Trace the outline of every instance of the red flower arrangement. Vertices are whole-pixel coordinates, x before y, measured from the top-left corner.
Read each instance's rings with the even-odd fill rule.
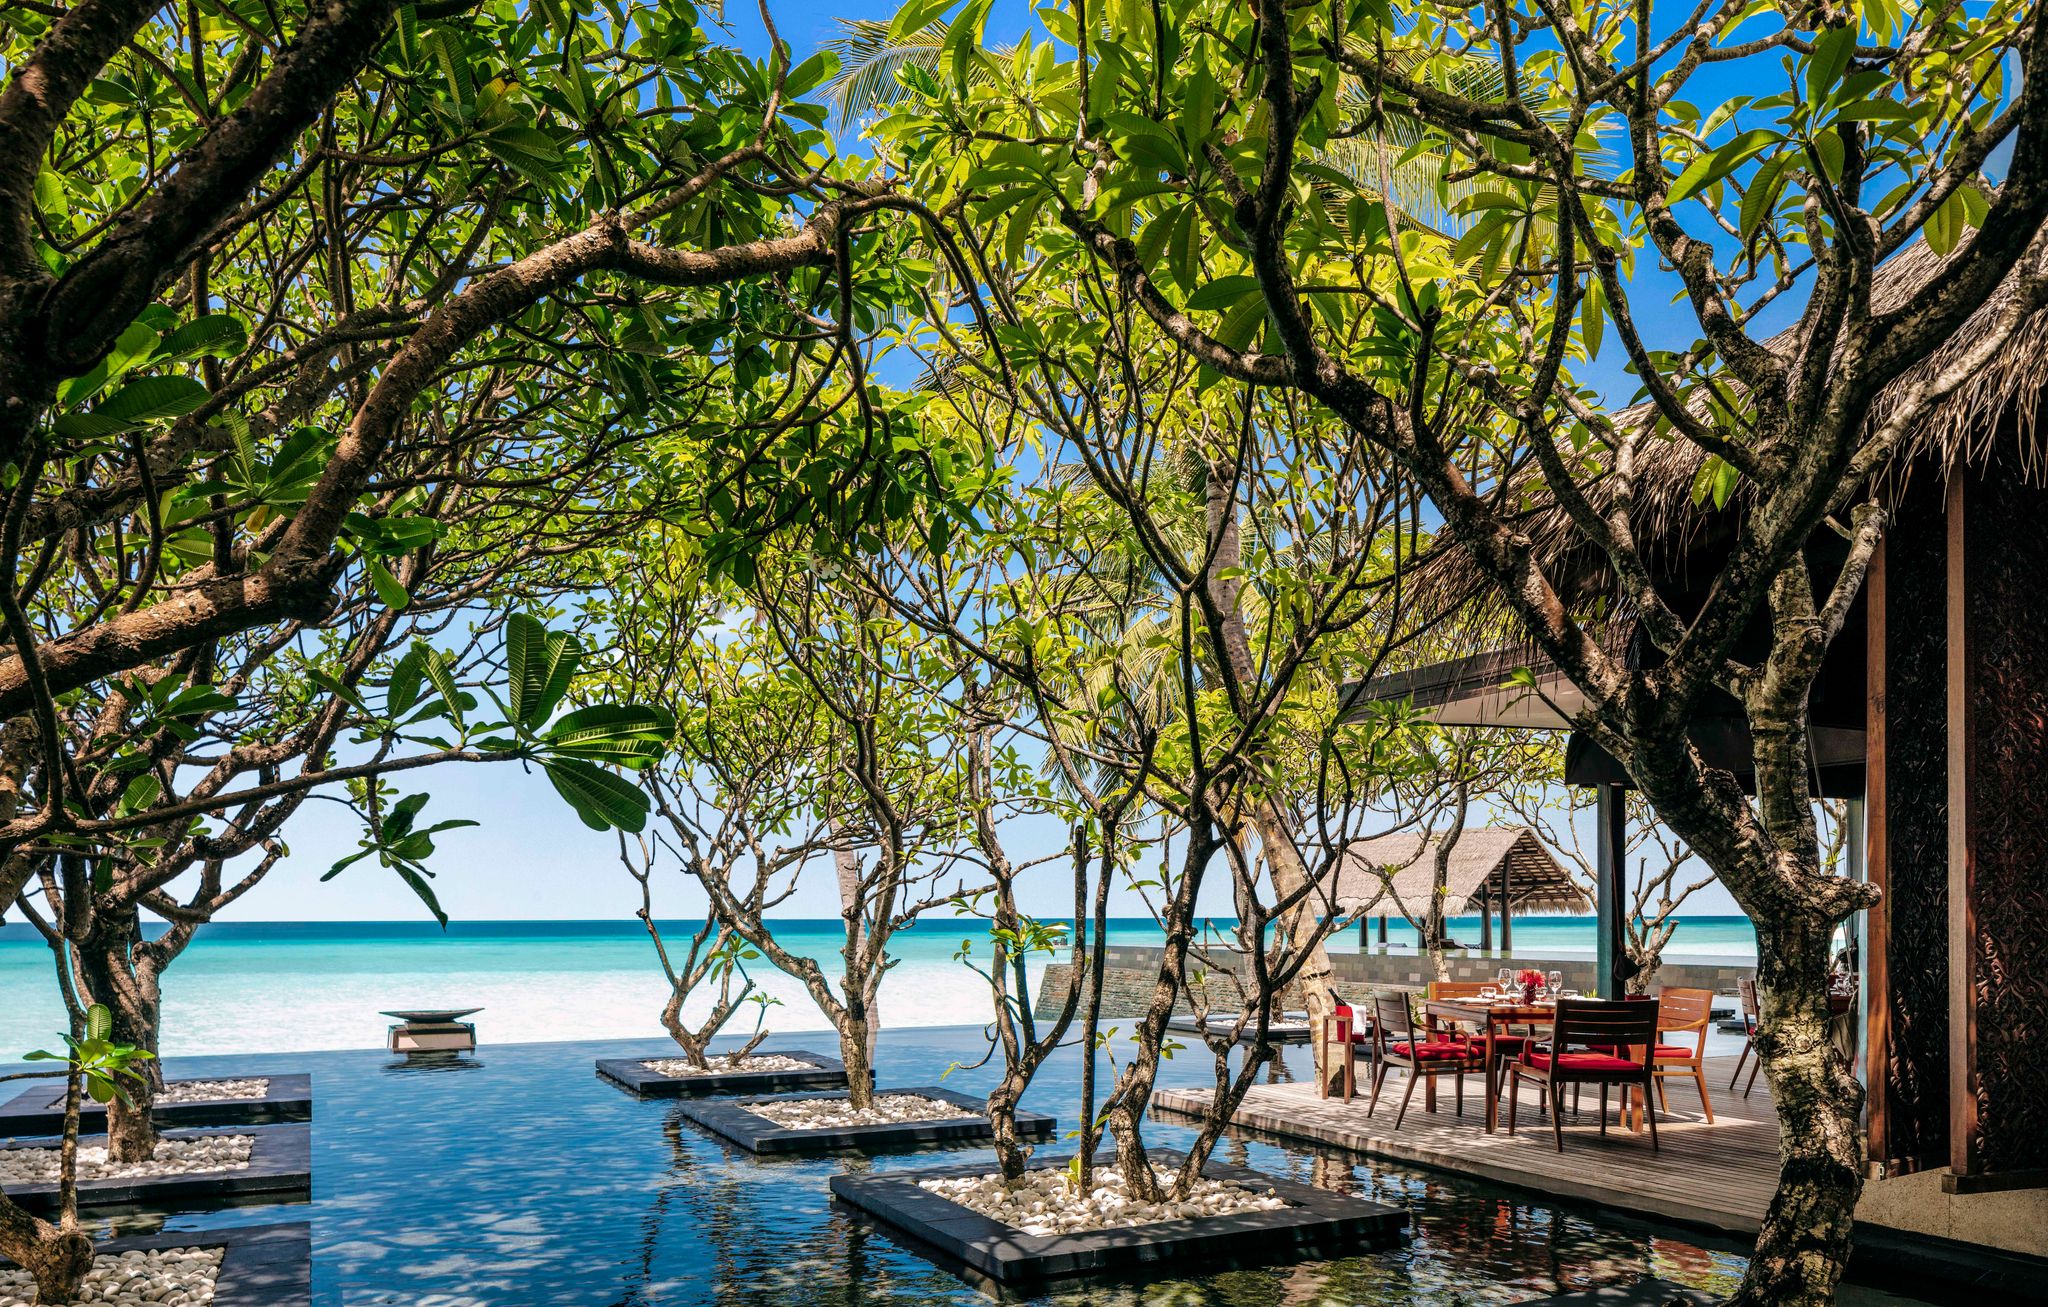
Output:
[[[1531,1004],[1535,1002],[1537,989],[1545,983],[1545,976],[1541,970],[1531,968],[1521,970],[1516,978],[1521,989],[1523,1002]]]

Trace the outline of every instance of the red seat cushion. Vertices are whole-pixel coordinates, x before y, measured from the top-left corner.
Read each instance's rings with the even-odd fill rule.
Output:
[[[1472,1056],[1472,1050],[1462,1041],[1443,1040],[1424,1042],[1419,1044],[1403,1041],[1390,1044],[1389,1050],[1393,1055],[1419,1060],[1433,1060],[1464,1059]]]
[[[1596,1052],[1568,1052],[1558,1055],[1558,1068],[1563,1071],[1612,1072],[1641,1071],[1641,1064],[1624,1058]],[[1531,1050],[1524,1053],[1524,1063],[1538,1070],[1550,1070],[1552,1054]]]
[[[1694,1047],[1664,1044],[1658,1044],[1655,1048],[1654,1056],[1659,1059],[1691,1059],[1697,1051]],[[1604,1045],[1590,1045],[1587,1050],[1612,1056],[1627,1056],[1618,1046]]]

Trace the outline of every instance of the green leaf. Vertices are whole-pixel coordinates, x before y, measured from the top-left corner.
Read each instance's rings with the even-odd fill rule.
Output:
[[[440,65],[451,92],[452,98],[465,109],[471,105],[475,91],[466,50],[459,34],[449,27],[437,27],[426,35],[423,43],[428,52]]]
[[[202,316],[181,326],[162,341],[157,354],[151,361],[154,365],[203,357],[231,357],[242,352],[248,344],[247,327],[237,316],[223,313]]]
[[[1758,154],[1783,139],[1780,133],[1767,129],[1751,129],[1709,153],[1693,160],[1674,182],[1669,198],[1669,203],[1676,204],[1703,190]]]
[[[1743,197],[1739,213],[1739,231],[1746,244],[1775,210],[1778,197],[1782,191],[1785,173],[1791,161],[1791,154],[1783,154],[1766,161],[1751,179]]]
[[[891,38],[900,41],[921,31],[944,14],[953,4],[955,0],[910,0],[892,19],[889,31]]]
[[[449,919],[427,879],[418,871],[411,867],[400,865],[394,868],[401,879],[416,895],[445,930],[449,923]]]
[[[85,1019],[86,1038],[109,1043],[112,1039],[113,1019],[110,1009],[103,1004],[95,1004],[88,1008]]]
[[[367,567],[373,587],[382,603],[391,610],[402,612],[409,606],[411,599],[409,592],[392,574],[380,558],[367,558]]]
[[[544,189],[552,191],[562,181],[566,162],[553,138],[537,128],[509,124],[495,129],[479,138],[485,148],[509,168]]]
[[[645,794],[632,784],[594,764],[574,758],[550,756],[540,760],[551,782],[587,826],[600,831],[615,828],[634,833],[642,832],[651,806]]]
[[[507,665],[512,715],[516,722],[536,730],[543,726],[566,692],[580,661],[580,650],[573,638],[564,633],[548,632],[538,620],[526,614],[516,614],[509,618],[506,637]]]
[[[463,725],[462,699],[453,676],[451,661],[445,653],[422,645],[422,669],[442,698],[449,714],[459,727]]]
[[[1808,60],[1806,78],[1809,105],[1817,107],[1823,103],[1846,69],[1855,48],[1859,25],[1854,19],[1823,32],[1815,41],[1813,54]]]
[[[60,434],[85,437],[112,435],[136,429],[146,424],[190,413],[206,402],[208,396],[203,384],[187,376],[143,377],[130,382],[85,415],[68,414],[59,418],[55,424]]]
[[[784,87],[785,96],[792,100],[800,98],[837,75],[840,65],[840,58],[836,52],[828,49],[819,51],[794,68],[790,73]]]
[[[1200,311],[1226,309],[1244,302],[1248,296],[1256,298],[1259,294],[1259,286],[1256,276],[1237,274],[1217,278],[1201,286],[1188,299],[1188,309]]]

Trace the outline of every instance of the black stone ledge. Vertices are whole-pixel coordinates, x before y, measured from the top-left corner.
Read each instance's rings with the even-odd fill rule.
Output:
[[[1286,1022],[1270,1025],[1268,1032],[1268,1043],[1274,1045],[1305,1045],[1311,1041],[1311,1027],[1305,1023]],[[1199,1018],[1192,1016],[1179,1016],[1170,1019],[1166,1028],[1173,1033],[1207,1039],[1207,1033]],[[1251,1045],[1254,1041],[1254,1033],[1249,1023],[1245,1030],[1235,1041],[1239,1045]],[[1212,1022],[1219,1037],[1227,1033],[1235,1021],[1231,1019]]]
[[[96,1253],[106,1255],[131,1251],[221,1249],[223,1256],[211,1307],[312,1307],[310,1224],[288,1223],[209,1230],[169,1232],[97,1242]],[[11,1265],[1,1258],[0,1265]]]
[[[1576,1292],[1522,1301],[1514,1307],[1674,1307],[1708,1307],[1721,1301],[1713,1295],[1653,1277],[1624,1284],[1603,1285]]]
[[[812,1070],[750,1071],[687,1077],[665,1076],[643,1065],[649,1061],[663,1060],[664,1055],[627,1059],[598,1059],[595,1064],[598,1075],[639,1096],[650,1098],[694,1097],[730,1094],[762,1094],[819,1089],[844,1088],[849,1080],[843,1063],[835,1058],[799,1049],[759,1050],[758,1056],[772,1055],[811,1062]]]
[[[188,1103],[157,1105],[152,1117],[159,1128],[198,1127],[292,1123],[312,1120],[312,1076],[303,1072],[283,1075],[209,1076],[200,1079],[267,1079],[267,1092],[260,1098],[202,1100]],[[59,1083],[34,1086],[0,1107],[0,1138],[57,1135],[63,1130],[63,1084]],[[106,1107],[88,1100],[81,1107],[81,1128],[96,1132],[105,1128]]]
[[[2048,1303],[2048,1258],[1859,1222],[1855,1224],[1847,1277],[1850,1281],[1940,1302],[1966,1302],[1982,1307],[1997,1304]]]
[[[245,1195],[261,1193],[302,1193],[311,1190],[311,1126],[304,1124],[166,1131],[165,1138],[189,1138],[213,1135],[250,1135],[253,1141],[250,1163],[243,1169],[164,1176],[86,1180],[77,1185],[80,1208],[122,1205],[159,1207],[228,1204]],[[5,1185],[5,1195],[29,1210],[52,1211],[58,1206],[57,1184]],[[55,1141],[47,1138],[5,1147],[50,1147]]]
[[[1032,1236],[919,1187],[920,1180],[989,1174],[990,1164],[834,1176],[829,1183],[834,1197],[857,1208],[975,1277],[1005,1285],[1088,1274],[1120,1274],[1181,1268],[1195,1262],[1243,1267],[1299,1259],[1352,1255],[1398,1242],[1409,1219],[1405,1210],[1211,1161],[1203,1168],[1205,1177],[1271,1190],[1290,1205],[1280,1210],[1164,1222],[1077,1234]],[[1064,1169],[1070,1158],[1035,1158],[1032,1169]],[[1152,1149],[1155,1161],[1177,1166],[1182,1155]]]
[[[678,1109],[683,1117],[752,1153],[789,1155],[837,1152],[880,1152],[942,1144],[987,1142],[994,1135],[986,1114],[986,1100],[938,1087],[876,1089],[877,1094],[910,1094],[944,1101],[962,1108],[961,1118],[806,1130],[786,1129],[748,1110],[746,1104],[844,1098],[844,1092],[764,1096],[685,1103]],[[1019,1137],[1030,1139],[1051,1138],[1056,1119],[1022,1109],[1016,1114]]]

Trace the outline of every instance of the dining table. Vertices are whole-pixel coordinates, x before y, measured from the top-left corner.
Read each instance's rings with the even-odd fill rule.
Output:
[[[1476,997],[1450,1000],[1432,1000],[1427,1007],[1433,1018],[1456,1021],[1472,1025],[1478,1033],[1474,1037],[1483,1039],[1485,1087],[1485,1129],[1491,1134],[1497,1127],[1500,1036],[1523,1028],[1532,1038],[1539,1029],[1547,1029],[1555,1024],[1555,1002],[1551,1000],[1526,1001],[1517,997],[1488,1001]]]

